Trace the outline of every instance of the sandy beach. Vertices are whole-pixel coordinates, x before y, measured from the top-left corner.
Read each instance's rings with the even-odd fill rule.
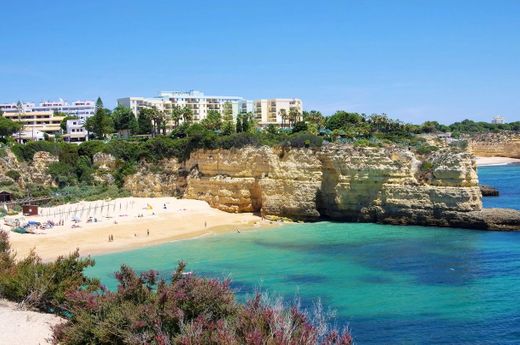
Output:
[[[0,340],[0,344],[10,344],[39,345],[51,344],[50,339],[52,335],[51,327],[61,322],[62,319],[52,314],[47,314],[39,312],[19,309],[16,303],[0,299],[0,332],[1,336]]]
[[[271,222],[263,221],[261,217],[249,213],[231,214],[212,208],[205,202],[196,200],[178,199],[171,197],[161,198],[125,198],[109,201],[83,202],[58,206],[50,208],[40,208],[38,216],[23,217],[24,222],[32,221],[45,222],[49,220],[61,225],[43,230],[38,229],[36,234],[21,234],[9,231],[11,245],[18,258],[24,258],[32,248],[45,260],[52,260],[59,256],[69,254],[78,247],[82,256],[122,251],[178,240],[187,239],[267,225]],[[9,227],[3,224],[1,228],[8,231]],[[114,237],[112,241],[108,241],[110,236]]]
[[[477,161],[477,166],[485,166],[500,165],[504,165],[514,163],[520,163],[520,159],[505,157],[476,157]]]

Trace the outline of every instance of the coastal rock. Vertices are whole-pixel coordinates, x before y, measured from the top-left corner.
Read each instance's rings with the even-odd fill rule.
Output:
[[[468,139],[469,149],[475,156],[488,157],[498,156],[501,157],[520,158],[520,133],[510,132],[503,132],[499,133],[486,133],[474,135]]]
[[[345,144],[328,144],[319,149],[299,148],[246,147],[241,149],[200,150],[193,152],[188,160],[182,163],[175,161],[168,165],[162,164],[160,170],[154,172],[151,166],[143,166],[138,173],[127,178],[125,186],[133,195],[140,196],[176,195],[205,201],[213,207],[229,212],[257,212],[263,215],[308,220],[327,218],[354,221],[365,221],[395,224],[412,224],[504,229],[508,227],[515,229],[518,211],[482,211],[482,204],[474,157],[468,152],[453,151],[447,147],[419,157],[409,150],[397,147],[356,147]]]
[[[93,155],[93,164],[98,170],[106,172],[108,171],[112,171],[116,166],[116,159],[110,154],[99,152],[98,152]]]
[[[165,159],[155,164],[151,164],[143,161],[136,174],[130,175],[125,178],[124,188],[129,191],[133,196],[140,197],[178,196],[183,194],[186,183],[185,177],[180,170],[180,165],[176,159]]]
[[[482,196],[499,196],[499,192],[496,188],[489,186],[484,185],[480,185],[480,189],[482,194]]]
[[[55,186],[54,181],[52,177],[48,172],[48,168],[51,164],[59,161],[57,157],[48,152],[43,151],[39,151],[34,154],[32,161],[32,163],[28,165],[27,170],[30,181],[32,183],[46,187]]]

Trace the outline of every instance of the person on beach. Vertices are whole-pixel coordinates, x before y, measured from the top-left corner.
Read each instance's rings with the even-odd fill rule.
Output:
[[[148,228],[147,230],[147,235],[148,237],[150,232]]]
[[[204,225],[205,229],[207,226],[207,222],[205,220]]]

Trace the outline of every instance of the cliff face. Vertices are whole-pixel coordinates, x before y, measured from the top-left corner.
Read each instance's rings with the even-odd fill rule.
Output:
[[[477,156],[488,157],[494,156],[516,158],[520,158],[520,133],[488,133],[477,135],[469,139],[469,148],[473,154]]]
[[[170,163],[170,167],[157,174],[144,166],[137,175],[128,177],[125,186],[135,195],[175,195],[206,201],[213,207],[230,212],[259,212],[266,216],[275,216],[309,220],[325,217],[353,221],[372,221],[396,224],[415,224],[506,229],[520,228],[520,212],[508,213],[506,220],[482,212],[481,194],[478,185],[475,162],[471,154],[464,152],[454,153],[448,147],[419,158],[410,151],[396,148],[357,148],[347,145],[327,145],[320,149],[288,149],[264,147],[236,149],[200,150],[193,153],[188,161],[181,164]]]

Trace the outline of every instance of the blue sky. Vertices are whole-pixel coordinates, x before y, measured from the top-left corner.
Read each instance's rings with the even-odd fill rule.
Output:
[[[417,123],[431,118],[447,124],[465,118],[488,120],[494,115],[504,115],[508,121],[520,121],[520,0],[445,0],[425,1],[421,0],[227,1],[152,1],[27,1],[3,1],[0,25],[0,102],[23,100],[36,101],[61,97],[70,100],[101,96],[107,105],[114,106],[117,98],[127,96],[154,96],[161,90],[182,90],[197,89],[209,94],[237,95],[252,99],[270,97],[300,97],[306,110],[317,109],[327,114],[339,109],[368,113],[384,112],[395,118]]]

